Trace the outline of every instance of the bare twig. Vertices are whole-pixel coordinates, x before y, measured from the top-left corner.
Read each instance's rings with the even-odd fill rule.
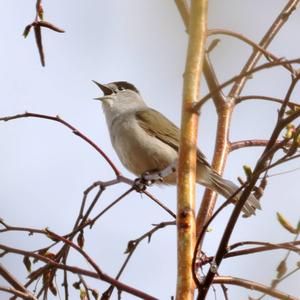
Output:
[[[265,34],[261,40],[259,44],[262,48],[267,48],[268,46],[284,24],[285,24],[289,17],[296,8],[296,7],[300,0],[289,0],[278,16]],[[241,74],[245,74],[253,69],[263,53],[254,48],[252,54],[249,58],[241,72]],[[236,98],[240,94],[242,90],[245,85],[248,78],[247,76],[243,76],[236,81],[229,94],[230,97]]]
[[[248,100],[263,100],[277,103],[281,104],[283,103],[283,99],[273,97],[258,95],[250,95],[248,96],[240,96],[236,98],[236,102],[237,104]],[[300,104],[298,104],[294,102],[289,101],[288,106],[289,108],[293,110],[300,109]]]
[[[253,140],[245,140],[233,142],[230,143],[230,152],[243,148],[248,147],[265,147],[268,143],[270,141],[266,140],[260,140],[257,139]]]
[[[164,227],[172,225],[176,225],[176,221],[170,221],[168,222],[162,222],[158,224],[153,224],[154,228],[153,228],[138,238],[134,240],[129,241],[125,253],[127,253],[128,254],[119,271],[115,278],[117,280],[119,279],[126,267],[129,262],[130,259],[134,253],[139,244],[145,239],[148,239],[148,242],[150,242],[152,236],[155,232]],[[112,284],[102,295],[101,299],[105,299],[105,300],[109,299],[113,291],[114,287]]]
[[[285,98],[281,107],[278,113],[278,120],[276,125],[270,138],[269,142],[257,163],[249,182],[245,189],[241,195],[239,201],[234,208],[223,235],[216,254],[213,260],[211,267],[202,283],[200,283],[199,290],[199,299],[205,299],[209,288],[216,274],[216,270],[217,270],[223,258],[226,253],[228,242],[233,231],[238,218],[244,204],[248,198],[259,177],[262,172],[264,172],[268,163],[274,154],[272,150],[276,147],[276,143],[281,132],[284,127],[287,120],[290,116],[284,119],[284,115],[287,104],[298,81],[300,74],[292,79],[290,86],[286,94]],[[298,112],[300,116],[300,111],[293,114],[294,119]]]
[[[248,76],[258,72],[265,69],[281,66],[292,64],[300,64],[300,60],[298,57],[297,59],[285,60],[276,61],[268,62],[252,69],[251,70],[241,74],[237,75],[226,81],[219,86],[217,90],[212,91],[198,101],[194,106],[194,110],[197,111],[205,102],[211,98],[213,94],[219,90],[221,90],[225,87],[231,84],[244,77],[248,77]]]
[[[87,300],[90,300],[89,289],[89,288],[87,284],[82,275],[79,275],[80,282],[81,282],[85,290]]]
[[[19,297],[23,299],[30,300],[37,300],[37,298],[32,295],[26,293],[21,291],[14,288],[6,287],[0,285],[0,291],[2,291],[13,294],[15,297]]]
[[[224,256],[224,258],[229,258],[244,255],[248,255],[262,252],[278,250],[287,250],[292,251],[298,253],[300,252],[300,248],[299,248],[295,246],[300,245],[300,241],[294,241],[283,243],[279,243],[277,244],[265,242],[251,241],[243,241],[245,242],[240,242],[232,245],[227,248],[227,252]],[[233,249],[238,247],[245,246],[246,245],[259,245],[261,246],[234,251],[230,251]],[[213,257],[207,257],[201,262],[201,266],[211,262],[215,258]]]
[[[37,0],[36,3],[36,14],[35,19],[32,23],[27,25],[24,30],[23,35],[26,39],[32,27],[34,28],[35,38],[35,39],[39,53],[41,63],[44,68],[45,65],[45,58],[43,45],[42,40],[41,27],[47,28],[56,32],[63,33],[64,31],[63,29],[59,28],[53,24],[49,22],[43,20],[44,16],[44,13],[41,0]]]
[[[14,253],[35,258],[48,264],[48,265],[57,269],[66,270],[73,273],[77,274],[81,274],[90,277],[103,280],[104,281],[114,285],[119,289],[128,293],[136,296],[142,299],[154,300],[158,299],[143,292],[122,283],[109,276],[104,273],[97,267],[98,271],[97,272],[93,272],[73,266],[65,265],[58,263],[54,260],[47,257],[43,255],[37,254],[32,252],[19,249],[0,244],[0,249],[1,249],[10,253]]]
[[[299,298],[295,297],[275,289],[273,289],[269,287],[259,283],[245,279],[228,276],[216,276],[214,279],[213,283],[222,284],[227,284],[239,286],[244,287],[250,290],[254,290],[262,292],[279,299],[288,300],[299,300]]]
[[[36,300],[36,297],[24,287],[25,286],[21,283],[0,263],[0,275],[14,288],[8,288],[10,289],[6,291],[9,292],[10,292],[16,295],[17,296],[21,297],[24,299]]]
[[[231,36],[239,39],[251,46],[262,55],[262,54],[269,60],[277,61],[281,59],[270,52],[258,44],[241,34],[229,30],[219,29],[212,29],[208,30],[208,35],[216,35],[221,34]],[[291,66],[292,65],[284,65],[284,69],[285,68],[293,74],[296,72]]]
[[[120,176],[121,174],[120,172],[109,158],[100,147],[97,146],[94,142],[72,125],[58,116],[53,116],[47,115],[28,112],[24,112],[26,113],[10,116],[2,117],[1,116],[0,121],[5,121],[5,122],[17,119],[30,117],[35,118],[45,119],[57,122],[65,126],[71,130],[74,134],[78,136],[89,144],[103,157],[113,170],[115,172],[116,176]]]

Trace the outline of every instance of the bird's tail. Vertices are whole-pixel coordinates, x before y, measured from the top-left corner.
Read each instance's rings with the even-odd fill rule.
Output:
[[[232,182],[223,178],[218,174],[214,172],[213,172],[211,173],[210,174],[210,184],[209,188],[215,191],[223,196],[227,199],[233,195],[239,187]],[[248,217],[252,215],[255,215],[255,210],[257,209],[261,209],[260,203],[258,199],[252,194],[250,194],[247,200],[244,205],[242,210],[244,214],[243,217]],[[241,194],[241,192],[240,192],[233,198],[232,202],[235,203],[238,201]]]

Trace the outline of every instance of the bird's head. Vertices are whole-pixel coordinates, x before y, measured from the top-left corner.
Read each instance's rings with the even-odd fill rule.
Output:
[[[132,84],[125,81],[121,81],[113,82],[106,84],[101,84],[96,81],[92,81],[100,88],[104,95],[94,99],[101,101],[105,112],[108,110],[119,110],[124,111],[131,110],[137,108],[141,106],[146,106],[139,92],[136,87]]]

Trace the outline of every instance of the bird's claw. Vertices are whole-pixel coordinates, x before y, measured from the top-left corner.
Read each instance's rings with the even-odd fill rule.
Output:
[[[150,174],[151,177],[151,173],[149,172],[144,172],[139,178],[135,179],[133,187],[137,192],[141,192],[145,190],[146,190],[147,187],[153,185],[155,182],[155,180],[151,179],[148,178]]]

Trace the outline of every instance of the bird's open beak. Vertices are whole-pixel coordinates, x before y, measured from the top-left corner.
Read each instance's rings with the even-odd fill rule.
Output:
[[[100,88],[104,95],[103,97],[94,98],[94,100],[98,100],[102,101],[106,98],[104,97],[110,95],[114,92],[112,90],[105,85],[101,84],[94,80],[91,80]]]

